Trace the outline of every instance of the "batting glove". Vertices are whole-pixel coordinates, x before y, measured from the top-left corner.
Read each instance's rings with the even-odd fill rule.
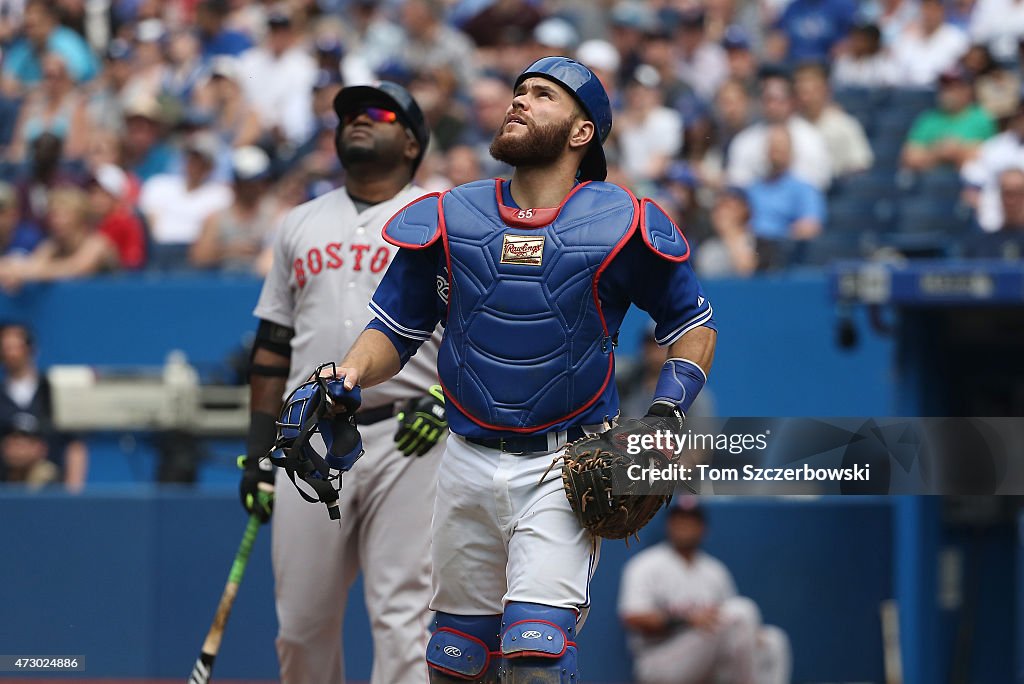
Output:
[[[258,516],[262,525],[269,521],[273,510],[273,489],[275,478],[273,466],[265,456],[275,441],[277,429],[274,417],[267,414],[253,412],[247,442],[247,455],[239,456],[236,463],[242,471],[239,489],[241,503],[247,513]]]
[[[443,393],[439,385],[430,386],[428,395],[416,400],[411,400],[397,416],[399,427],[395,435],[395,442],[399,450],[406,456],[424,456],[444,435],[448,429]]]

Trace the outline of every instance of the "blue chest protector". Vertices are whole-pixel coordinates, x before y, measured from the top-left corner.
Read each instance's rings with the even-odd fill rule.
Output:
[[[540,432],[581,413],[597,401],[613,378],[612,337],[603,317],[598,292],[598,277],[633,234],[648,202],[639,203],[629,192],[611,183],[593,182],[578,185],[558,209],[519,210],[500,203],[500,181],[484,180],[461,186],[439,196],[426,196],[397,214],[384,229],[387,240],[406,248],[421,248],[443,239],[450,278],[446,328],[438,359],[438,373],[448,401],[474,424],[488,430],[518,433]],[[667,216],[643,236],[653,250],[674,261],[688,257],[685,241]],[[657,239],[674,243],[666,252],[654,246]]]

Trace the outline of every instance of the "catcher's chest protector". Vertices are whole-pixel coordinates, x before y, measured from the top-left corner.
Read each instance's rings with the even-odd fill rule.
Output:
[[[450,274],[449,307],[445,336],[438,358],[438,373],[448,395],[466,416],[484,428],[540,431],[581,412],[599,398],[613,377],[612,344],[597,298],[597,283],[602,271],[633,234],[640,211],[636,200],[621,187],[596,181],[577,186],[559,209],[523,210],[502,207],[500,182],[486,180],[458,187],[442,196],[443,227]]]

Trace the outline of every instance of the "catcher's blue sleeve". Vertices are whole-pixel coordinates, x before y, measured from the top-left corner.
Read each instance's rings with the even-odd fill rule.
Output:
[[[655,255],[644,243],[640,235],[635,235],[609,265],[599,282],[599,295],[604,307],[610,330],[617,330],[630,302],[650,314],[656,323],[655,337],[658,344],[664,346],[670,345],[692,329],[702,326],[717,330],[710,301],[706,297],[689,262],[672,262]]]
[[[446,311],[448,286],[443,250],[439,243],[428,248],[417,250],[400,248],[367,305],[375,318],[367,325],[367,329],[374,329],[386,334],[395,346],[403,365],[423,343],[430,338],[439,321],[443,319]]]

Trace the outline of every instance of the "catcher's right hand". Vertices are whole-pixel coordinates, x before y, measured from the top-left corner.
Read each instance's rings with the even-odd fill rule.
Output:
[[[440,385],[433,385],[429,390],[429,394],[416,400],[411,400],[397,416],[399,426],[394,438],[397,448],[406,456],[423,456],[444,436],[448,427],[443,393]]]

